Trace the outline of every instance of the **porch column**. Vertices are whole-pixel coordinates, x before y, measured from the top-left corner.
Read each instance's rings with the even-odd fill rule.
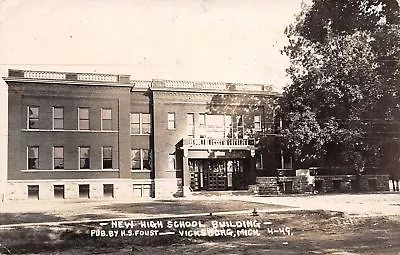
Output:
[[[185,151],[183,157],[182,175],[183,183],[183,196],[189,196],[190,194],[190,186],[191,180],[189,166],[189,159],[187,153],[187,151]]]

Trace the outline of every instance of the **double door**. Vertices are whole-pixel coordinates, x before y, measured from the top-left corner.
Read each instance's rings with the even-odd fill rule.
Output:
[[[191,177],[191,188],[194,190],[202,190],[217,191],[235,189],[241,189],[246,187],[245,182],[244,165],[242,159],[222,160],[210,159],[205,160],[189,160],[189,166]]]

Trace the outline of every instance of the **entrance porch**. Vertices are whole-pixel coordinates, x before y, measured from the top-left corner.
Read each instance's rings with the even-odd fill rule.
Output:
[[[243,190],[247,189],[247,184],[245,170],[245,163],[249,160],[243,159],[189,159],[190,187],[193,191],[199,191],[203,190],[212,191],[237,190]]]

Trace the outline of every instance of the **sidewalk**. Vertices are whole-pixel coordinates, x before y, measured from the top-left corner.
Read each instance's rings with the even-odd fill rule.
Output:
[[[197,216],[213,214],[242,214],[249,213],[255,209],[258,211],[288,211],[290,207],[259,202],[243,201],[236,201],[228,198],[218,199],[211,199],[207,197],[187,200],[182,198],[166,200],[150,200],[130,202],[131,201],[105,200],[100,201],[86,200],[30,201],[11,201],[0,205],[0,225],[13,226],[17,224],[57,224],[60,222],[68,223],[83,222],[96,222],[113,219],[145,219],[160,218],[183,217]]]
[[[253,196],[241,197],[239,196],[231,198],[239,201],[248,201],[262,203],[266,203],[296,207],[305,210],[324,210],[339,211],[351,216],[400,216],[400,193],[392,194],[346,194],[324,195],[300,196],[279,196],[271,197]]]

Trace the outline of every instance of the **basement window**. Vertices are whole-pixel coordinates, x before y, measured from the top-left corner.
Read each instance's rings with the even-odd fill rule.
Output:
[[[79,185],[79,198],[90,198],[90,188],[89,184],[83,184]]]
[[[65,198],[65,189],[64,185],[54,185],[54,198],[63,199]]]
[[[28,185],[28,198],[31,199],[39,199],[39,185]]]
[[[114,198],[114,185],[112,184],[103,184],[103,197],[108,198]]]

